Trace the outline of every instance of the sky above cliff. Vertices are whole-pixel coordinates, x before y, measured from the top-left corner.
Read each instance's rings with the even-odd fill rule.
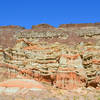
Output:
[[[35,25],[43,23],[47,23],[56,27],[57,27],[61,24],[79,23],[91,23],[100,22],[100,0],[0,0],[0,26],[3,25],[19,25],[23,26],[27,28],[31,28],[32,25]]]

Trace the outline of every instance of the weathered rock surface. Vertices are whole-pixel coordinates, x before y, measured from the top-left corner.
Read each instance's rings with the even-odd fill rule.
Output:
[[[65,89],[73,89],[81,87],[86,87],[91,86],[95,88],[98,88],[100,85],[100,79],[99,81],[100,75],[100,69],[99,64],[100,66],[100,61],[97,59],[100,57],[98,53],[99,53],[99,46],[94,46],[82,45],[84,46],[78,45],[77,47],[75,46],[68,46],[64,44],[59,43],[49,44],[51,43],[41,42],[35,42],[34,44],[34,41],[29,42],[28,40],[20,39],[22,40],[18,40],[17,44],[12,48],[5,49],[1,49],[1,57],[0,55],[1,60],[0,64],[1,68],[3,68],[8,69],[7,73],[8,72],[11,78],[12,77],[18,78],[20,74],[21,79],[22,78],[24,77],[28,78],[32,78],[38,81],[48,83],[58,88]],[[10,70],[10,74],[9,72]]]
[[[4,85],[6,84],[1,81],[5,81],[9,79],[17,79],[15,80],[24,79],[33,79],[39,82],[42,82],[46,88],[46,89],[50,86],[51,88],[65,90],[79,90],[84,88],[87,89],[92,89],[93,91],[100,90],[100,57],[99,28],[99,24],[95,23],[97,24],[90,24],[85,26],[85,24],[81,26],[81,25],[72,26],[62,25],[58,28],[55,28],[51,26],[46,24],[42,24],[34,26],[29,30],[22,28],[24,27],[14,26],[7,26],[0,27],[1,32],[0,35],[4,37],[0,39],[0,44],[3,46],[0,46],[0,74],[1,88],[0,93],[5,90],[4,94],[8,91],[12,92],[12,87],[8,88],[6,88],[9,84],[7,83],[5,87]],[[19,86],[16,81],[14,81],[10,83],[10,87],[12,84],[13,86],[17,84]],[[29,89],[25,91],[26,95],[29,91]],[[14,92],[19,91],[16,87]],[[91,31],[93,33],[88,33]],[[4,47],[8,47],[9,48],[4,48]],[[9,38],[7,37],[11,37],[11,39]],[[8,41],[7,43],[4,41]],[[27,86],[26,83],[25,86]],[[20,90],[23,91],[25,90]]]
[[[100,31],[99,26],[100,28],[100,23],[93,23],[95,24],[89,23],[91,24],[63,24],[61,25],[57,28],[54,27],[50,25],[46,24],[33,25],[32,28],[33,29],[25,29],[24,27],[9,25],[11,26],[0,26],[0,45],[2,45],[4,47],[13,47],[15,45],[16,41],[16,39],[25,38],[29,39],[29,41],[33,41],[31,40],[38,41],[48,41],[49,43],[58,42],[72,45],[79,44],[81,42],[86,42],[99,43],[100,35]]]

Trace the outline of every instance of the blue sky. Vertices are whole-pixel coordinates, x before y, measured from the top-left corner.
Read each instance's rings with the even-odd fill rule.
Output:
[[[56,27],[57,27],[61,24],[76,23],[91,23],[100,22],[100,0],[0,0],[0,25],[19,25],[23,26],[27,28],[31,28],[32,25],[35,25],[43,23],[47,23],[52,25]]]

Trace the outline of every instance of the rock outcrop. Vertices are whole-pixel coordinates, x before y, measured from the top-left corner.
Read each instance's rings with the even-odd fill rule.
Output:
[[[59,43],[54,43],[42,42],[38,42],[30,41],[26,39],[22,39],[17,41],[15,46],[13,48],[1,49],[0,54],[1,54],[0,57],[1,61],[0,62],[1,71],[6,72],[6,73],[8,77],[7,79],[12,78],[25,78],[34,79],[38,81],[50,84],[58,88],[65,89],[75,89],[81,87],[86,87],[91,86],[95,88],[99,88],[100,86],[100,70],[99,66],[100,64],[99,57],[100,57],[98,53],[99,53],[99,46],[91,46],[84,44],[84,45],[70,46],[65,44]]]
[[[0,76],[0,81],[2,81],[13,78],[25,78],[32,79],[36,80],[40,82],[46,83],[57,88],[70,90],[71,89],[76,89],[81,87],[85,87],[86,88],[91,86],[92,87],[96,89],[100,87],[100,47],[99,38],[100,36],[99,23],[94,23],[96,24],[82,24],[62,25],[58,28],[54,28],[54,27],[47,24],[41,24],[34,26],[32,26],[32,29],[24,29],[23,27],[17,26],[1,26],[0,29],[0,46],[0,58],[0,72],[2,76]]]
[[[22,38],[27,39],[29,39],[30,42],[31,40],[38,41],[48,41],[49,43],[53,42],[52,43],[56,42],[63,43],[71,45],[75,45],[80,43],[82,42],[86,42],[99,43],[100,39],[99,41],[100,35],[100,23],[93,23],[95,24],[89,23],[91,24],[63,24],[61,25],[57,28],[54,27],[50,25],[46,24],[33,25],[32,28],[33,29],[26,29],[23,27],[10,25],[8,26],[0,26],[0,45],[4,46],[2,47],[4,48],[9,47],[13,47],[15,45],[15,41],[18,39]]]
[[[40,24],[38,25],[32,25],[32,29],[37,29],[35,28],[39,29],[46,28],[47,29],[52,28],[50,29],[56,28],[48,24]]]

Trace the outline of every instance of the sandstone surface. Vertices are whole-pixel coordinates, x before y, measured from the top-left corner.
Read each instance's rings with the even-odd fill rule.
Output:
[[[54,27],[47,24],[41,24],[34,26],[32,26],[32,29],[26,29],[22,27],[18,26],[0,26],[0,79],[1,83],[0,84],[0,91],[1,95],[8,94],[9,94],[7,91],[13,92],[12,91],[14,87],[14,93],[19,95],[21,92],[20,93],[17,91],[24,91],[23,94],[24,95],[29,93],[30,95],[33,88],[34,91],[33,87],[30,87],[31,89],[32,90],[28,89],[24,90],[28,85],[37,87],[38,84],[42,87],[43,92],[40,93],[40,94],[44,94],[44,90],[45,92],[46,90],[48,97],[50,93],[54,96],[55,94],[56,96],[57,97],[52,99],[62,100],[62,95],[65,96],[64,93],[68,94],[73,93],[73,97],[75,93],[75,96],[80,94],[80,93],[84,94],[86,92],[87,95],[88,93],[92,94],[94,90],[95,92],[97,91],[99,92],[94,94],[100,95],[100,41],[100,28],[99,30],[100,25],[99,23],[95,23],[93,24],[79,24],[61,25],[57,28]],[[18,80],[35,80],[37,83],[31,84],[26,82],[25,84],[21,81],[21,82]],[[50,99],[44,97],[40,97],[43,99],[49,100]],[[14,81],[8,82],[7,80],[10,79]],[[39,95],[39,91],[38,91],[37,95]],[[57,91],[61,92],[57,94]],[[22,90],[19,89],[21,86]],[[70,100],[72,98],[68,97],[69,99]],[[35,100],[38,96],[34,95],[36,96]],[[50,92],[52,91],[53,93]],[[67,92],[70,91],[72,92]],[[95,98],[93,97],[96,100]]]

